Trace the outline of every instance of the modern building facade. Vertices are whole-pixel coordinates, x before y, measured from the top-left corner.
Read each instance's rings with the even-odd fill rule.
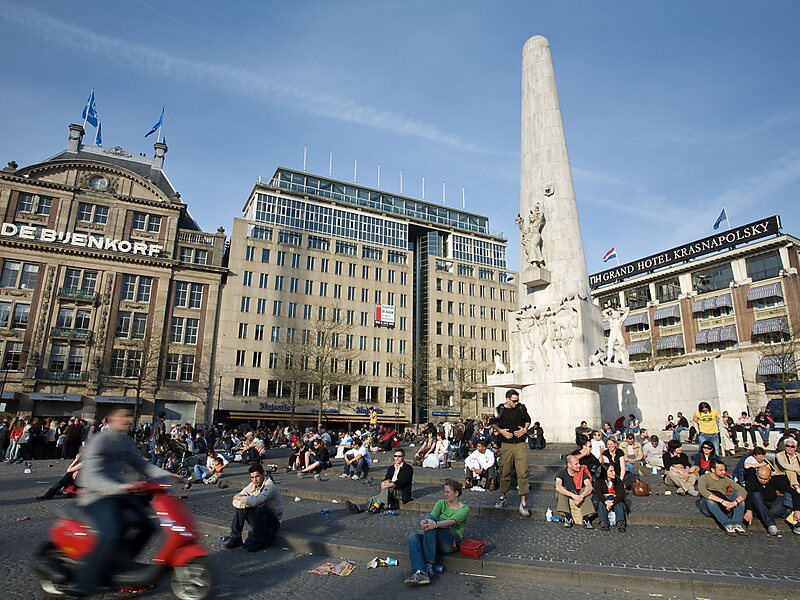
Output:
[[[800,337],[800,239],[781,233],[779,217],[770,217],[696,242],[590,276],[595,302],[603,308],[626,307],[630,311],[624,323],[624,336],[632,367],[638,371],[659,370],[717,358],[736,358],[740,360],[748,407],[753,411],[762,409],[768,401],[786,391],[796,397],[798,386],[796,365],[797,341]]]
[[[154,158],[135,155],[124,150],[83,145],[84,128],[71,124],[67,149],[42,162],[22,168],[12,161],[0,174],[0,209],[3,219],[0,241],[0,355],[2,359],[2,410],[45,417],[101,416],[111,405],[129,403],[144,421],[164,409],[172,421],[204,422],[208,414],[217,334],[217,314],[226,270],[223,266],[226,239],[222,228],[215,233],[202,232],[163,170],[167,144],[156,142]]]
[[[489,231],[487,218],[440,205],[280,167],[268,182],[256,184],[245,204],[242,217],[234,220],[229,255],[230,276],[225,288],[220,319],[220,369],[216,380],[219,418],[282,420],[315,421],[320,412],[328,423],[354,423],[364,420],[370,408],[376,408],[382,422],[406,423],[473,415],[494,404],[485,378],[492,368],[494,354],[506,355],[505,316],[515,305],[514,275],[506,270],[505,238]]]

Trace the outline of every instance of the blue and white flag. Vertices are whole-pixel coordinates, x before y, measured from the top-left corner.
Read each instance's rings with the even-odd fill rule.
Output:
[[[162,127],[164,115],[164,107],[162,107],[162,110],[160,116],[158,120],[153,126],[151,129],[145,136],[146,137],[157,131]]]
[[[96,131],[95,144],[95,146],[102,146],[102,123],[98,118],[98,123]]]
[[[98,123],[98,117],[96,108],[95,99],[94,89],[93,88],[89,97],[83,110],[82,117],[85,121],[95,127],[97,127]]]
[[[725,208],[723,207],[722,211],[721,212],[715,222],[713,226],[714,231],[715,230],[719,229],[720,226],[723,221],[727,222],[727,217]]]

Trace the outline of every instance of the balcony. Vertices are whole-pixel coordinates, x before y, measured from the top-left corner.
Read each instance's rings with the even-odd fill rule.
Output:
[[[63,338],[91,342],[93,332],[88,329],[83,329],[63,327],[52,327],[50,336],[53,338]]]
[[[61,287],[58,292],[58,298],[61,299],[72,300],[86,302],[96,303],[99,296],[98,292],[93,290]]]
[[[59,370],[37,369],[37,378],[51,380],[60,381],[83,382],[88,380],[88,373],[82,372]]]

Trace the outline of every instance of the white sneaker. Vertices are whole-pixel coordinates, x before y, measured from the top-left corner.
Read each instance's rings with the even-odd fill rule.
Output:
[[[341,473],[339,476],[339,478],[347,478],[350,476],[345,473]]]
[[[774,525],[769,525],[767,529],[769,535],[772,536],[777,536],[779,532],[778,528],[777,526],[773,524]]]
[[[320,474],[318,473],[313,476],[313,477],[315,481],[320,481],[321,479]]]
[[[505,498],[501,497],[502,498],[499,498],[495,504],[495,509],[500,509],[504,507],[506,503],[506,502]]]
[[[522,516],[526,517],[530,517],[530,512],[527,508],[527,506],[521,503],[520,502],[519,508],[519,512]]]
[[[359,478],[359,476],[354,474],[355,475],[352,475],[351,479],[354,480],[358,480]]]
[[[470,491],[484,492],[486,490],[482,487],[477,485],[470,488]]]

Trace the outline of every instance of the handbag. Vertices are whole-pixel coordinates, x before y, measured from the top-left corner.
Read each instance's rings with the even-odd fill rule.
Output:
[[[637,479],[632,486],[632,491],[635,496],[649,496],[651,493],[651,489],[649,484],[643,480]]]
[[[477,538],[468,538],[462,540],[459,549],[462,554],[471,558],[480,558],[487,549],[488,545],[485,541]]]

